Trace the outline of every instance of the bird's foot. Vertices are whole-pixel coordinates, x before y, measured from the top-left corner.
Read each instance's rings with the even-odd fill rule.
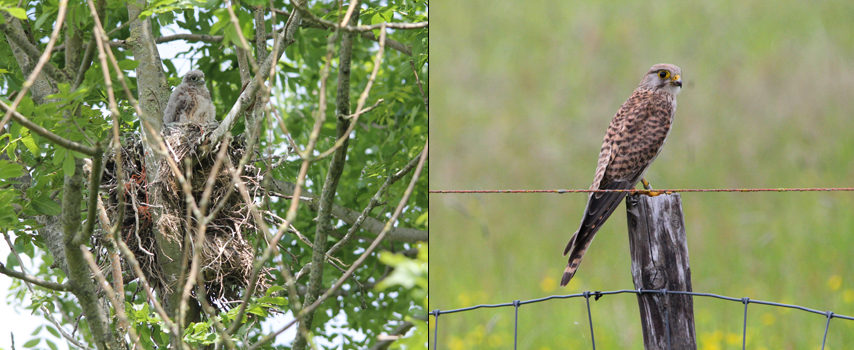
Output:
[[[643,185],[646,190],[651,190],[653,189],[649,182],[644,178],[642,178],[641,181]]]

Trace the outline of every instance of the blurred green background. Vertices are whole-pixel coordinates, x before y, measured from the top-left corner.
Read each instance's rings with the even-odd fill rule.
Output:
[[[432,16],[430,189],[584,189],[590,186],[604,132],[611,118],[653,64],[667,62],[682,67],[684,84],[669,142],[645,177],[657,188],[854,187],[854,1],[658,1],[642,4],[633,2],[493,1],[434,1]],[[431,194],[430,309],[448,309],[585,291],[633,288],[624,208],[619,208],[599,233],[568,288],[557,287],[566,260],[560,253],[578,225],[586,200],[586,194],[505,194],[467,195]],[[694,291],[794,304],[854,316],[854,192],[816,193],[682,193],[693,280]],[[519,311],[519,349],[591,348],[584,298],[523,305]],[[747,323],[747,349],[821,349],[825,316],[751,304]],[[439,349],[507,349],[513,346],[513,307],[439,316]],[[619,294],[591,302],[597,349],[643,349],[636,296]],[[694,298],[699,349],[741,349],[742,304],[705,298]],[[825,350],[851,348],[854,343],[854,321],[832,320]]]

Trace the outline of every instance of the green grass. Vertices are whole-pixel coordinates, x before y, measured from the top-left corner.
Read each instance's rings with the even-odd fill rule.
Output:
[[[699,1],[614,2],[494,1],[434,2],[431,56],[431,189],[530,189],[589,188],[602,139],[610,119],[652,64],[664,62],[680,65],[685,82],[670,139],[646,177],[658,188],[803,187],[854,187],[854,20],[854,3],[848,1],[743,3]],[[555,287],[566,263],[561,251],[577,226],[586,201],[584,194],[523,194],[447,195],[431,195],[430,309],[446,309],[594,290],[633,289],[624,210],[620,207],[597,235],[575,278],[567,288]],[[694,291],[795,304],[854,316],[854,192],[834,193],[682,193]],[[552,301],[520,307],[519,349],[589,348],[589,332],[584,299]],[[748,349],[820,349],[825,323],[824,316],[751,304],[748,319]],[[513,346],[513,308],[503,308],[440,316],[439,343],[443,349],[506,349]],[[618,295],[591,302],[597,349],[643,349],[635,296]],[[700,349],[740,349],[743,305],[695,297],[696,331]],[[854,321],[833,320],[825,349],[843,349],[854,343]]]

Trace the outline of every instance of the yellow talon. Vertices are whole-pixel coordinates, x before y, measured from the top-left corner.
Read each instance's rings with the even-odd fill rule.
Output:
[[[653,189],[649,183],[645,178],[641,178],[643,179],[641,180],[643,185],[646,190],[651,190]]]

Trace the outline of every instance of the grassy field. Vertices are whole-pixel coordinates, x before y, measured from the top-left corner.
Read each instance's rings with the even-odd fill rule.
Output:
[[[657,188],[854,187],[854,1],[768,1],[745,4],[739,1],[657,1],[645,4],[632,2],[494,1],[435,1],[432,8],[431,85],[431,152],[430,189],[545,189],[590,187],[602,137],[611,118],[653,64],[665,62],[681,66],[684,82],[673,129],[665,148],[645,177]],[[619,208],[598,234],[574,279],[566,289],[557,286],[566,261],[560,253],[579,222],[587,198],[584,194],[518,194],[452,195],[431,195],[430,309],[450,309],[485,303],[501,303],[583,291],[633,288],[624,209]],[[694,291],[794,304],[854,316],[854,192],[827,193],[682,193]],[[519,349],[589,349],[590,339],[584,300],[571,298],[520,307]],[[826,320],[823,316],[753,304],[748,313],[747,344],[748,349],[820,349]],[[439,343],[441,349],[507,349],[513,346],[513,307],[440,316]],[[636,296],[618,295],[591,302],[597,349],[643,349]],[[742,304],[696,297],[694,304],[699,349],[741,349]],[[832,320],[825,349],[847,349],[854,345],[854,321]]]

